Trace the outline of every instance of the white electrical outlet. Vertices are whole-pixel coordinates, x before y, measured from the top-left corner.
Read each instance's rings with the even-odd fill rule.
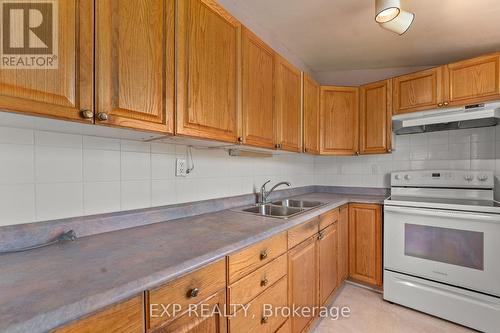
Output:
[[[187,171],[186,173],[187,166],[186,159],[181,158],[177,158],[176,161],[176,176],[179,177],[186,177],[187,175]]]

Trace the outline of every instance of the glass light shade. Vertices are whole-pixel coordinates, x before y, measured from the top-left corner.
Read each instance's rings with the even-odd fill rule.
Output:
[[[389,22],[397,17],[401,11],[400,0],[376,0],[375,7],[376,16],[375,17],[376,22],[381,23]]]
[[[414,20],[415,16],[415,14],[402,10],[401,10],[399,15],[397,17],[390,21],[384,23],[380,23],[380,26],[386,29],[394,32],[400,35],[404,34],[410,27]]]

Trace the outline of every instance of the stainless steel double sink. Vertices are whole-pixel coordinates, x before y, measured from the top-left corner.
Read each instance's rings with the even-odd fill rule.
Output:
[[[266,204],[258,204],[248,207],[234,209],[234,211],[262,216],[280,218],[288,218],[304,212],[323,205],[327,203],[316,201],[309,201],[301,200],[283,199],[285,200],[271,202]]]

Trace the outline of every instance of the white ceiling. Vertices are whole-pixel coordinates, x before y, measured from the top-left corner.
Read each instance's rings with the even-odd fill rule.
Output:
[[[378,27],[374,20],[374,0],[231,0],[234,4],[242,9],[254,22],[270,32],[309,67],[312,72],[335,72],[340,71],[423,66],[437,65],[493,51],[500,50],[500,0],[402,0],[403,9],[416,13],[415,21],[409,31],[403,37]]]

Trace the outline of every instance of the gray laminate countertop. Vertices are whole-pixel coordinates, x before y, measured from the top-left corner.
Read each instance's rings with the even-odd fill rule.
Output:
[[[327,202],[328,204],[289,219],[266,218],[228,210],[85,237],[75,241],[31,251],[0,256],[0,332],[29,332],[34,333],[47,331],[109,305],[118,302],[173,279],[245,247],[310,219],[333,208],[349,202],[382,203],[385,197],[376,195],[359,195],[320,193],[311,193],[296,197]]]

